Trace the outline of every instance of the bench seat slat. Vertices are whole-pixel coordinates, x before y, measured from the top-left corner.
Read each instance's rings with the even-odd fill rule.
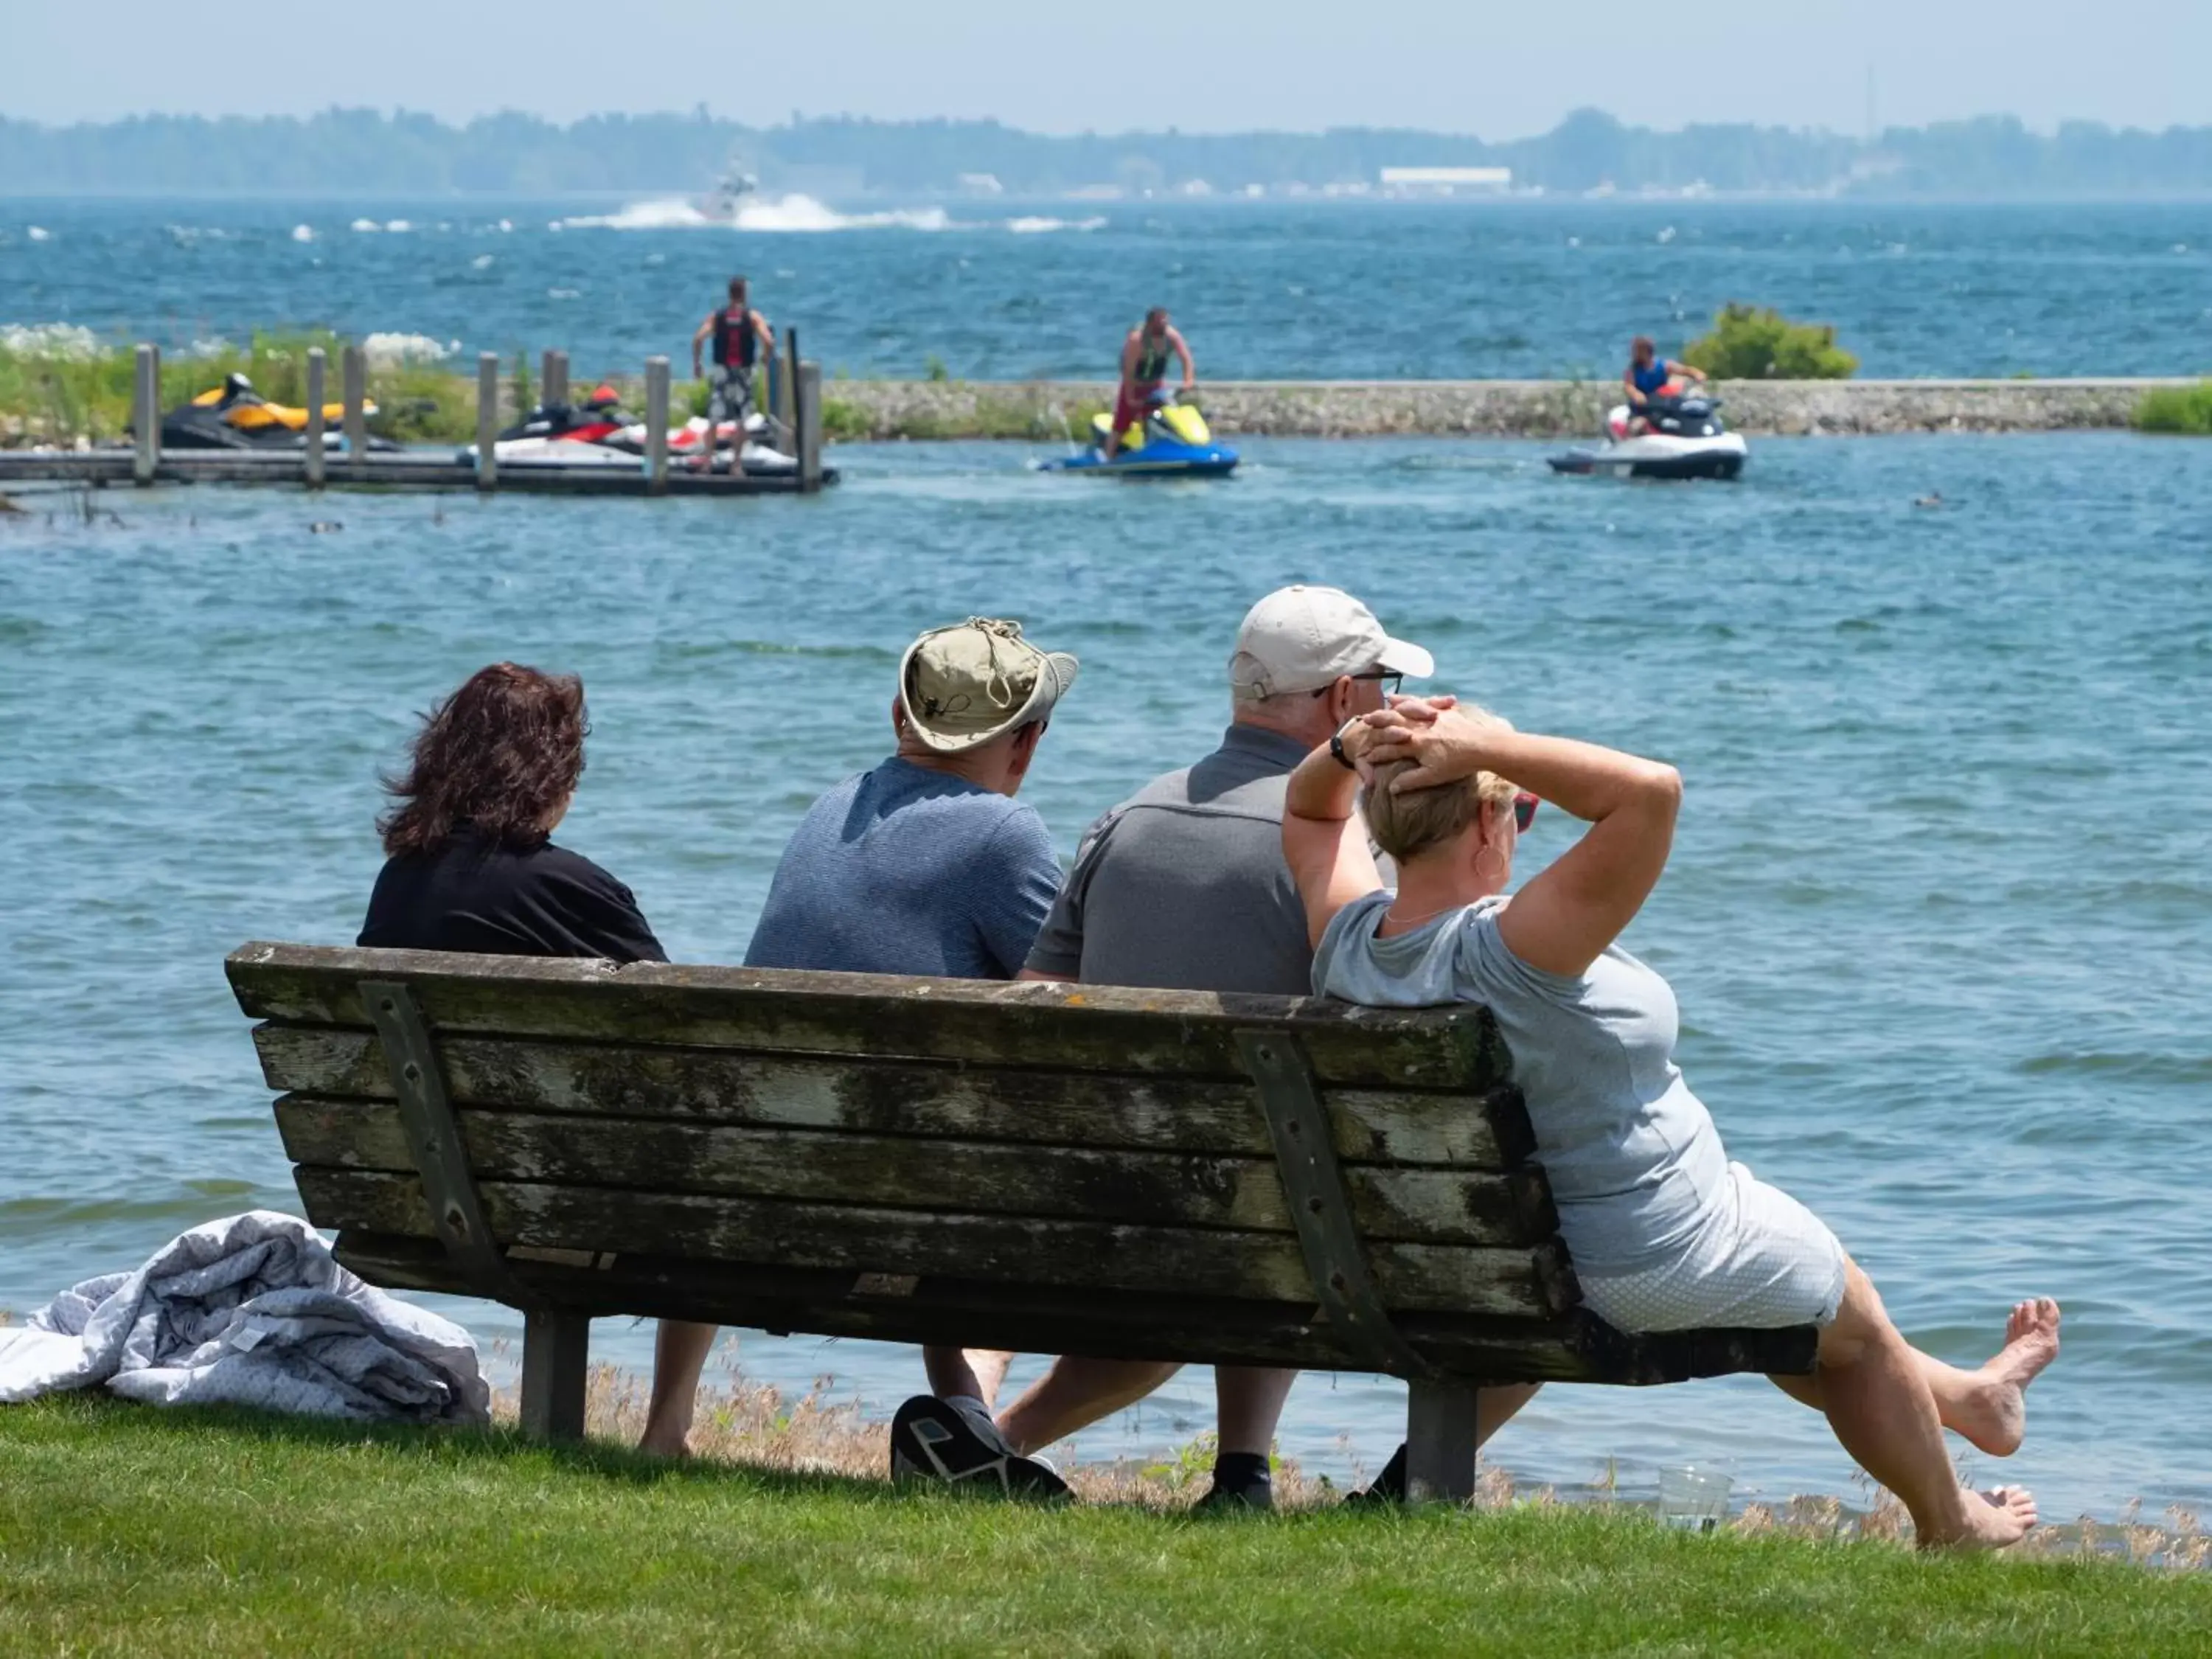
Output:
[[[816,1058],[681,1047],[447,1035],[437,1043],[449,1097],[456,1105],[1048,1145],[1271,1156],[1273,1146],[1249,1081],[1038,1070],[981,1072],[957,1063]],[[1495,1170],[1517,1166],[1533,1152],[1533,1139],[1516,1091],[1503,1083],[1468,1100],[1401,1089],[1331,1088],[1323,1094],[1339,1157],[1347,1162]],[[276,1091],[388,1101],[394,1095],[382,1046],[368,1030],[266,1023],[253,1031],[267,1083]]]
[[[463,1144],[477,1178],[693,1193],[1288,1233],[1294,1228],[1281,1178],[1272,1158],[993,1143],[464,1109],[456,1114]],[[1541,1176],[1532,1168],[1508,1175],[1358,1167],[1346,1171],[1352,1215],[1364,1238],[1486,1245],[1532,1244],[1552,1237],[1558,1222]],[[287,1153],[300,1164],[410,1173],[416,1168],[399,1109],[392,1103],[288,1094],[276,1106]]]
[[[432,1030],[947,1060],[1014,1066],[1243,1079],[1235,1032],[1261,1025],[1296,1033],[1322,1082],[1467,1091],[1507,1079],[1507,1059],[1490,1015],[1478,1007],[1382,1011],[1322,1000],[1030,982],[1003,982],[640,963],[618,968],[603,962],[251,944],[231,954],[225,965],[241,1008],[256,1018],[368,1029],[356,987],[361,979],[406,981]]]
[[[1289,1303],[1311,1299],[1311,1281],[1297,1242],[1285,1235],[1023,1218],[484,1180],[478,1188],[495,1239],[507,1246],[667,1255],[704,1262],[773,1261],[783,1265],[900,1275],[939,1274],[1080,1291],[1097,1287]],[[1519,1249],[1377,1242],[1366,1253],[1379,1291],[1391,1310],[1448,1310],[1497,1316],[1534,1316],[1564,1311],[1579,1296],[1561,1252],[1552,1243]],[[410,1175],[298,1166],[295,1172],[308,1218],[317,1227],[428,1237],[434,1231],[418,1178]]]
[[[1275,1364],[1365,1370],[1368,1365],[1316,1319],[1311,1304],[1273,1304],[1093,1290],[1078,1300],[1060,1292],[938,1276],[878,1286],[849,1273],[714,1267],[647,1255],[601,1256],[580,1267],[512,1259],[512,1271],[550,1304],[588,1314],[708,1318],[726,1325],[910,1343],[938,1342],[1113,1358]],[[1814,1334],[1809,1328],[1623,1336],[1579,1310],[1548,1319],[1495,1319],[1444,1314],[1408,1315],[1396,1322],[1410,1345],[1433,1365],[1481,1381],[1656,1384],[1747,1370],[1802,1373],[1810,1369]],[[338,1237],[338,1259],[374,1282],[403,1290],[462,1294],[470,1291],[435,1241],[349,1231]]]

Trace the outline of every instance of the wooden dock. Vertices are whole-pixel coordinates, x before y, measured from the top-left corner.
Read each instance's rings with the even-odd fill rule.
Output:
[[[632,465],[617,461],[579,464],[498,459],[499,358],[490,352],[479,356],[477,440],[474,459],[449,451],[376,452],[368,447],[365,410],[366,361],[358,345],[343,348],[342,446],[326,446],[324,429],[325,352],[313,349],[307,362],[307,424],[300,449],[161,449],[160,349],[138,346],[131,444],[88,451],[0,451],[0,489],[34,483],[94,488],[164,483],[205,483],[459,490],[483,494],[508,489],[572,495],[722,496],[811,494],[838,480],[837,471],[823,465],[819,367],[798,359],[796,330],[789,333],[788,359],[797,372],[781,375],[778,412],[793,441],[796,465],[788,472],[700,471],[671,456],[669,447],[670,366],[665,356],[647,361],[644,452]],[[544,353],[543,385],[565,396],[568,370],[564,352]]]
[[[367,454],[358,458],[328,453],[319,481],[309,482],[300,453],[211,450],[159,451],[149,477],[139,476],[136,454],[127,448],[84,452],[0,451],[0,490],[16,484],[53,483],[96,488],[140,483],[205,483],[383,488],[477,491],[481,488],[473,465],[434,452]],[[575,495],[714,496],[800,494],[837,482],[836,470],[825,467],[811,486],[798,474],[703,474],[676,463],[657,482],[643,467],[508,462],[498,465],[493,489]]]

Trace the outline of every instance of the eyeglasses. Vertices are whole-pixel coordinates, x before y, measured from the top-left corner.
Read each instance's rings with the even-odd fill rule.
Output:
[[[1517,832],[1525,833],[1529,830],[1540,803],[1539,798],[1525,791],[1516,793],[1513,803],[1514,815]]]
[[[1401,673],[1377,668],[1344,677],[1357,681],[1380,682],[1386,697],[1400,695],[1403,677]],[[1333,680],[1330,684],[1314,690],[1310,695],[1316,699],[1326,696],[1334,687]]]

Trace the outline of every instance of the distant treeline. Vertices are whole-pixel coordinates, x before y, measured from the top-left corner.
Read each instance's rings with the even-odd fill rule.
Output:
[[[1600,111],[1580,111],[1543,136],[1504,143],[1405,130],[1342,128],[1318,133],[1037,135],[987,121],[884,122],[833,117],[757,129],[698,114],[601,115],[564,125],[513,112],[452,125],[426,115],[337,108],[308,118],[149,117],[57,128],[0,118],[0,194],[88,192],[322,192],[553,194],[701,188],[735,154],[769,186],[908,193],[958,189],[963,176],[990,175],[1010,194],[1053,195],[1095,185],[1170,191],[1200,179],[1215,189],[1371,184],[1385,165],[1510,167],[1516,185],[1565,192],[1707,187],[1722,191],[1815,191],[1967,197],[2184,193],[2212,191],[2212,126],[2149,131],[2077,122],[2042,135],[2005,116],[1887,131],[1871,143],[1817,131],[1711,124],[1669,132],[1626,125]]]

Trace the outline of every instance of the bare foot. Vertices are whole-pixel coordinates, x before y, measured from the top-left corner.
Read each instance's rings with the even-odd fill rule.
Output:
[[[2008,1456],[2017,1450],[2025,1434],[2025,1389],[2057,1357],[2059,1351],[2060,1308],[2053,1299],[2034,1298],[2017,1304],[2008,1320],[2005,1346],[1973,1374],[1976,1387],[1966,1399],[1954,1402],[1950,1425],[1983,1452],[1996,1456]]]
[[[1918,1540],[1923,1549],[1996,1550],[2017,1543],[2038,1525],[2039,1515],[2033,1498],[2025,1488],[2007,1486],[1985,1493],[1966,1489],[1960,1491],[1964,1506],[1960,1532],[1951,1536],[1929,1535]]]
[[[649,1425],[639,1442],[638,1450],[647,1455],[684,1460],[691,1458],[695,1454],[690,1440],[688,1429],[672,1434]]]

